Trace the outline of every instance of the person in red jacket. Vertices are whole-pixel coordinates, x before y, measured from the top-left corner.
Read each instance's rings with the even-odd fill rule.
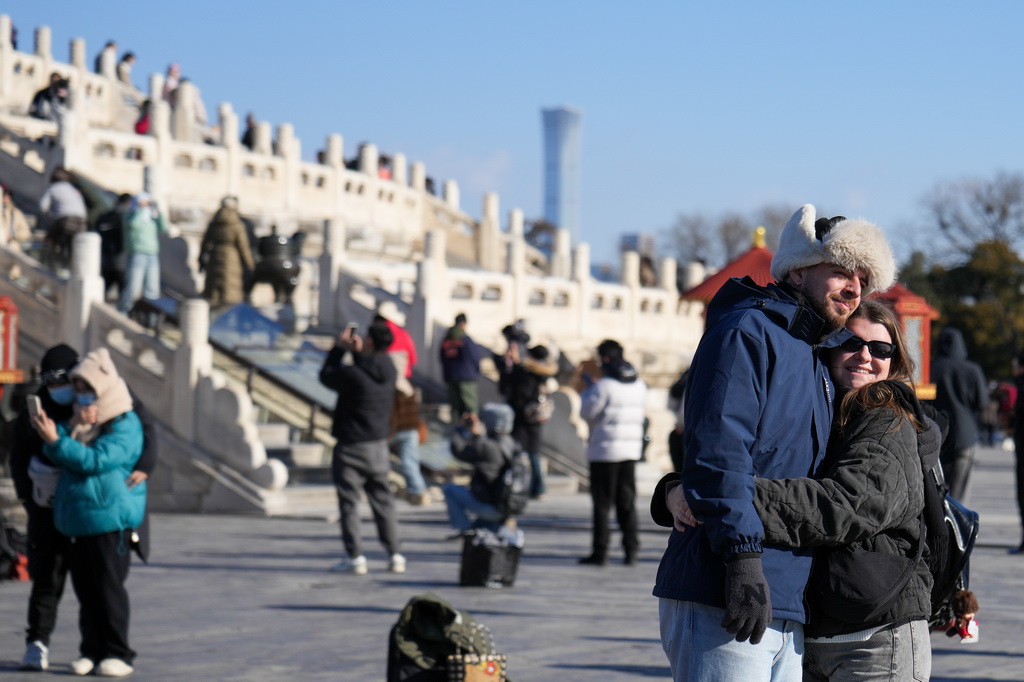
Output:
[[[409,333],[394,320],[404,318],[393,301],[385,301],[378,306],[374,321],[385,321],[393,336],[394,340],[387,350],[390,355],[400,351],[406,353],[408,361],[405,367],[405,378],[411,378],[413,374],[412,368],[417,363],[417,355],[415,345]]]

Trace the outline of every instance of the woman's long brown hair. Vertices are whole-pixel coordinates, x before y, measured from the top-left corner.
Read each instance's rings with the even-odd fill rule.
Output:
[[[880,324],[888,331],[895,347],[895,353],[891,359],[888,379],[904,382],[913,386],[914,361],[910,356],[901,324],[893,310],[879,300],[863,300],[849,319],[863,319],[871,323]],[[866,411],[878,408],[889,408],[906,417],[918,432],[923,431],[924,427],[917,419],[915,415],[907,410],[896,396],[895,391],[891,385],[878,381],[847,392],[841,401],[838,416],[838,425],[841,433],[853,419]]]

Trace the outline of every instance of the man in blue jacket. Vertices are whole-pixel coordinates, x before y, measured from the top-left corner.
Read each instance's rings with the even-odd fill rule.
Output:
[[[724,682],[749,679],[800,680],[804,619],[803,594],[811,563],[811,551],[776,549],[762,546],[763,528],[753,505],[755,477],[784,478],[813,476],[824,457],[833,415],[833,386],[820,353],[850,337],[843,325],[865,295],[891,286],[896,265],[881,229],[861,219],[817,218],[814,206],[808,204],[800,208],[785,226],[770,272],[777,282],[761,288],[749,278],[729,280],[708,306],[706,330],[691,364],[685,406],[683,489],[694,515],[703,523],[696,532],[672,533],[658,572],[654,595],[659,597],[662,640],[675,680]]]
[[[480,374],[479,367],[481,353],[479,348],[466,332],[467,318],[464,313],[459,313],[455,319],[455,323],[448,331],[440,349],[440,357],[444,379],[448,386],[453,423],[458,423],[465,413],[477,413],[479,409],[477,383]]]

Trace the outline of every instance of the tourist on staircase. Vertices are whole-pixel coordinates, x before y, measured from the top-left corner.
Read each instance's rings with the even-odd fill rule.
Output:
[[[161,298],[159,251],[159,235],[169,233],[163,214],[147,192],[142,192],[134,198],[132,207],[124,221],[124,246],[127,257],[125,284],[119,300],[118,310],[126,315],[141,296],[145,299],[154,302]]]
[[[207,274],[203,295],[210,303],[211,310],[241,303],[245,298],[244,284],[247,272],[251,273],[255,266],[247,232],[238,211],[238,201],[236,197],[230,196],[222,199],[220,207],[208,225],[201,244],[199,256],[199,272]]]
[[[133,199],[130,194],[125,193],[120,195],[112,209],[100,215],[92,229],[100,235],[101,241],[101,274],[104,280],[105,296],[112,288],[116,294],[120,294],[124,286],[125,264],[122,257],[124,250],[124,219],[130,211]]]
[[[69,82],[56,72],[52,72],[48,86],[36,92],[30,104],[28,112],[30,116],[39,119],[52,121],[59,124],[65,113],[71,108],[71,102],[69,94]]]
[[[44,259],[52,269],[66,269],[70,265],[72,242],[74,235],[86,230],[87,224],[86,218],[87,212],[85,201],[81,193],[74,185],[71,173],[59,165],[52,173],[50,185],[39,200],[39,209],[46,227],[46,255]]]

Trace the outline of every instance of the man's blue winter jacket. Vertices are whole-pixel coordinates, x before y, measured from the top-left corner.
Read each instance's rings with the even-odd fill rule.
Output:
[[[820,343],[824,322],[815,312],[775,284],[763,288],[748,278],[729,280],[709,304],[706,329],[691,366],[685,408],[685,462],[682,476],[685,495],[695,516],[705,524],[683,534],[673,530],[658,572],[654,596],[724,607],[724,561],[738,553],[761,552],[765,577],[770,587],[773,617],[806,622],[802,597],[811,566],[812,550],[793,550],[762,547],[763,527],[754,507],[755,477],[786,478],[813,476],[824,457],[833,416],[833,386],[821,353],[851,335],[842,329]]]

